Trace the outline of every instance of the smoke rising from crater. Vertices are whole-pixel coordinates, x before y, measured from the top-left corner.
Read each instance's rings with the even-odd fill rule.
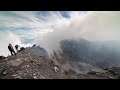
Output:
[[[60,49],[59,45],[59,41],[66,39],[76,39],[83,38],[92,41],[102,41],[115,40],[119,40],[120,30],[119,31],[120,23],[120,12],[118,11],[68,11],[66,14],[62,12],[56,11],[10,11],[9,12],[5,11],[1,11],[0,14],[0,21],[1,19],[0,26],[0,47],[1,55],[8,54],[8,52],[6,48],[7,41],[12,38],[13,42],[12,40],[11,43],[14,42],[17,44],[22,44],[20,45],[26,46],[26,43],[30,45],[37,44],[47,49],[48,52],[50,53],[54,50]],[[13,36],[9,36],[10,33],[16,37],[14,39]],[[6,34],[6,30],[10,32]],[[7,37],[8,39],[6,42],[6,39]],[[5,46],[5,47],[2,46],[6,45]]]
[[[52,52],[54,50],[60,49],[59,45],[59,41],[66,39],[78,39],[82,38],[86,39],[90,41],[105,41],[116,40],[120,40],[120,15],[119,17],[120,13],[119,11],[94,11],[96,12],[89,11],[88,13],[82,16],[81,16],[77,13],[78,14],[74,14],[74,12],[71,12],[71,18],[66,20],[61,18],[61,19],[59,18],[60,21],[53,25],[52,32],[50,32],[46,34],[41,38],[43,39],[36,39],[34,42],[37,44],[41,45],[41,46],[46,48],[49,52]]]

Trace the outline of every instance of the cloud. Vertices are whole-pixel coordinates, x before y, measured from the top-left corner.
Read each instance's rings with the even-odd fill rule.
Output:
[[[10,56],[10,53],[7,47],[9,46],[6,46],[10,43],[13,45],[20,44],[21,43],[20,38],[16,35],[15,35],[12,33],[8,31],[3,31],[5,32],[0,32],[0,55],[5,55],[6,57],[9,53]]]
[[[42,15],[37,14],[40,12],[36,11],[35,12],[33,11],[25,11],[27,12],[23,11],[1,11],[0,14],[0,46],[1,50],[0,54],[5,55],[9,54],[9,50],[8,52],[7,47],[8,43],[12,43],[13,45],[18,44],[24,45],[25,43],[23,42],[29,42],[31,46],[33,43],[31,42],[38,38],[42,38],[43,35],[47,33],[52,31],[53,29],[53,27],[55,27],[59,26],[59,22],[62,17],[62,15],[58,12],[48,12],[48,15],[47,13],[46,17]]]
[[[8,49],[8,45],[10,42],[13,46],[13,47],[17,44],[21,46],[22,47],[32,46],[30,45],[32,44],[22,44],[21,39],[19,36],[9,31],[0,31],[0,55],[8,56],[7,55],[9,54],[10,56],[10,53]],[[14,49],[15,49],[15,48],[14,47]]]
[[[51,29],[53,29],[53,31],[46,34],[42,37],[42,39],[37,38],[35,41],[35,43],[36,43],[47,49],[50,54],[53,50],[60,50],[59,43],[60,40],[69,39],[75,39],[84,38],[91,41],[103,41],[116,40],[120,40],[120,35],[119,37],[120,31],[120,25],[119,21],[120,17],[119,16],[120,12],[116,12],[112,11],[106,12],[103,11],[99,12],[93,12],[91,11],[84,15],[79,15],[82,13],[80,12],[69,12],[70,18],[68,19],[64,19],[60,17],[59,18],[57,24],[53,23],[55,25],[57,25]]]
[[[47,48],[47,50],[51,49],[51,50],[59,48],[59,41],[63,39],[84,38],[90,40],[119,40],[119,33],[120,35],[119,26],[119,17],[120,13],[116,11],[117,12],[112,11],[114,12],[107,11],[107,12],[100,11],[102,12],[84,11],[39,11],[1,11],[0,14],[0,46],[1,44],[0,48],[3,48],[7,43],[8,45],[8,41],[21,44],[22,45],[26,44],[25,42],[29,43],[31,45],[35,43]],[[0,54],[5,54],[6,51],[8,53],[7,49],[5,52],[4,52],[4,48],[1,53]],[[16,40],[13,39],[16,38]]]

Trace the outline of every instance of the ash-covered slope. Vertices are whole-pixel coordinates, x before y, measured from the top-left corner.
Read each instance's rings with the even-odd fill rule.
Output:
[[[19,52],[16,56],[12,56],[8,57],[5,59],[4,60],[4,61],[0,63],[0,78],[3,79],[17,79],[15,78],[20,79],[49,79],[56,78],[54,79],[61,78],[67,78],[69,77],[59,72],[58,73],[53,70],[54,67],[52,62],[50,58],[45,50],[46,49],[41,48],[38,46],[32,46],[34,47],[29,48],[31,47],[25,49],[24,51]]]
[[[16,56],[10,56],[5,58],[7,59],[2,60],[0,63],[0,78],[3,79],[61,79],[66,78],[64,79],[71,78],[79,78],[79,75],[75,74],[75,72],[72,73],[72,70],[70,74],[68,73],[66,74],[67,70],[64,74],[64,72],[57,71],[59,72],[55,72],[55,66],[46,51],[46,50],[38,46],[32,46],[34,47],[29,47],[25,49],[25,50],[18,53],[17,54]]]
[[[0,62],[0,78],[3,79],[107,79],[111,77],[114,78],[116,78],[115,75],[111,74],[108,70],[104,70],[104,72],[100,72],[92,71],[90,73],[86,74],[79,74],[74,71],[70,69],[68,70],[62,67],[65,66],[60,64],[56,65],[55,66],[55,62],[54,64],[53,61],[49,56],[46,51],[46,50],[38,46],[34,46],[32,47],[25,48],[25,50],[21,51],[15,56],[11,56],[7,57]]]
[[[60,43],[61,49],[62,49],[64,54],[69,57],[69,58],[71,61],[72,62],[78,62],[82,63],[81,62],[94,65],[95,66],[102,68],[116,66],[120,66],[120,54],[119,56],[120,50],[120,42],[119,44],[116,42],[113,43],[113,41],[107,42],[92,42],[82,39],[78,40],[62,40]]]

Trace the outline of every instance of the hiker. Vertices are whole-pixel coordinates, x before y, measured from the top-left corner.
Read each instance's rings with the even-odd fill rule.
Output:
[[[23,48],[22,46],[19,51],[19,52],[25,50],[24,46]]]
[[[9,50],[12,56],[14,55],[12,54],[16,55],[16,54],[12,45],[10,44],[9,43],[8,48]]]
[[[32,46],[35,47],[37,45],[35,44]]]
[[[19,48],[18,50],[19,45],[15,45],[16,51],[19,52]]]

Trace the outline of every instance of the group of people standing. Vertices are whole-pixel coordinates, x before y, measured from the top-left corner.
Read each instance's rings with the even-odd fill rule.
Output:
[[[16,54],[12,45],[10,44],[9,43],[8,48],[12,56],[15,55],[16,55]],[[19,46],[20,45],[15,45],[15,48],[17,52],[19,52],[19,48],[18,50]]]

